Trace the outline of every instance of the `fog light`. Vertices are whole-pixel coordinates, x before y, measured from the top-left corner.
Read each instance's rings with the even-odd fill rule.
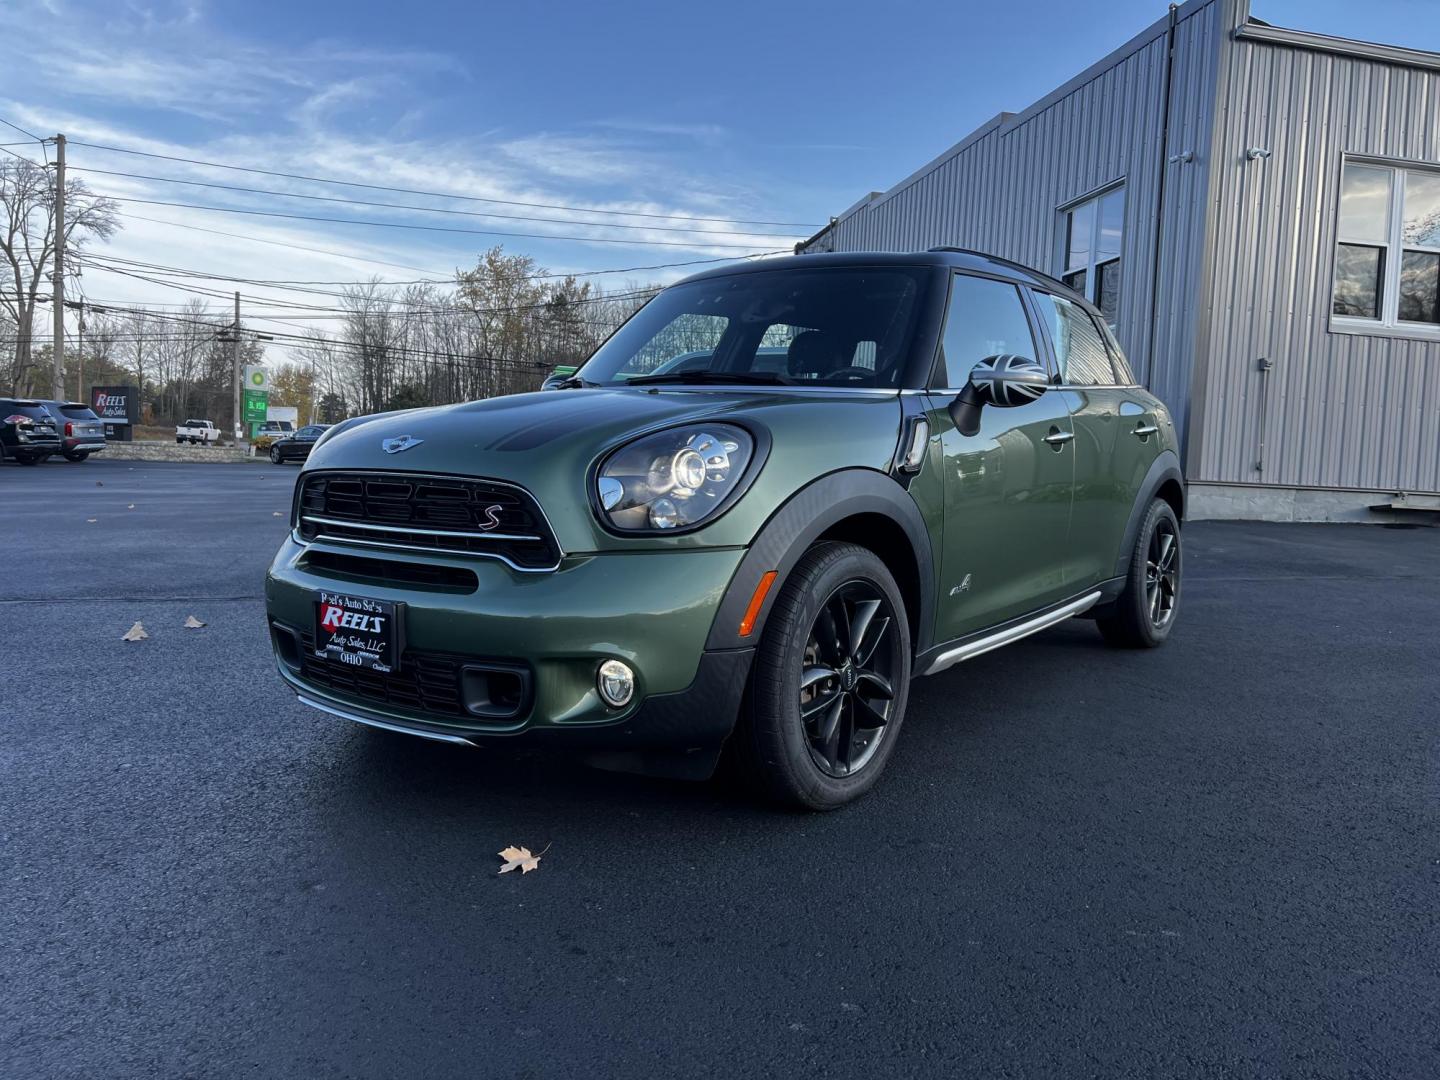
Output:
[[[607,660],[599,666],[597,678],[597,687],[601,697],[612,707],[621,707],[628,703],[633,695],[634,687],[634,674],[631,668],[624,663],[616,660]]]

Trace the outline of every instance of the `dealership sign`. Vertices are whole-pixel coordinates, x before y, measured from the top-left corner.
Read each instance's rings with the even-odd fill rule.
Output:
[[[111,425],[132,424],[138,422],[139,397],[138,388],[131,386],[93,386],[90,403],[93,410],[102,420]]]

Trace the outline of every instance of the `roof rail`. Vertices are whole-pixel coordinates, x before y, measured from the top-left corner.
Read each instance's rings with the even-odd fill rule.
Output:
[[[988,252],[957,246],[941,245],[928,248],[927,253],[955,253],[971,255],[1009,266],[1069,289],[1060,279],[1017,261],[998,256]]]

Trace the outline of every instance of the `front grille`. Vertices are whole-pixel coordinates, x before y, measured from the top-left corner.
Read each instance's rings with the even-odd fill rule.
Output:
[[[303,477],[298,495],[298,530],[303,540],[324,539],[370,547],[439,552],[501,559],[522,570],[552,570],[558,565],[561,552],[534,497],[519,487],[492,480],[399,473],[367,472],[316,472]]]
[[[302,647],[302,675],[310,681],[339,693],[413,711],[460,718],[468,716],[462,702],[460,675],[461,658],[439,654],[406,650],[397,671],[386,674],[358,668],[316,656],[314,633],[308,630],[301,633]]]

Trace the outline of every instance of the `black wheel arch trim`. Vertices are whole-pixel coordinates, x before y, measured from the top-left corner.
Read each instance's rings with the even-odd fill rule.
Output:
[[[1126,576],[1139,530],[1147,511],[1163,485],[1172,480],[1178,484],[1182,493],[1181,511],[1177,513],[1177,519],[1184,520],[1184,500],[1186,496],[1185,484],[1178,457],[1173,450],[1168,449],[1161,452],[1153,462],[1139,488],[1139,493],[1128,518],[1123,541],[1115,563],[1115,576]]]
[[[916,565],[919,588],[919,608],[912,648],[917,653],[929,646],[933,625],[935,574],[930,535],[917,505],[906,489],[884,472],[855,466],[824,475],[796,492],[773,514],[754,539],[736,571],[719,606],[706,643],[706,650],[745,648],[758,643],[777,595],[802,554],[824,533],[849,518],[865,514],[879,514],[896,523],[908,538]],[[766,594],[750,635],[741,638],[739,625],[763,576],[774,569],[778,576]]]

